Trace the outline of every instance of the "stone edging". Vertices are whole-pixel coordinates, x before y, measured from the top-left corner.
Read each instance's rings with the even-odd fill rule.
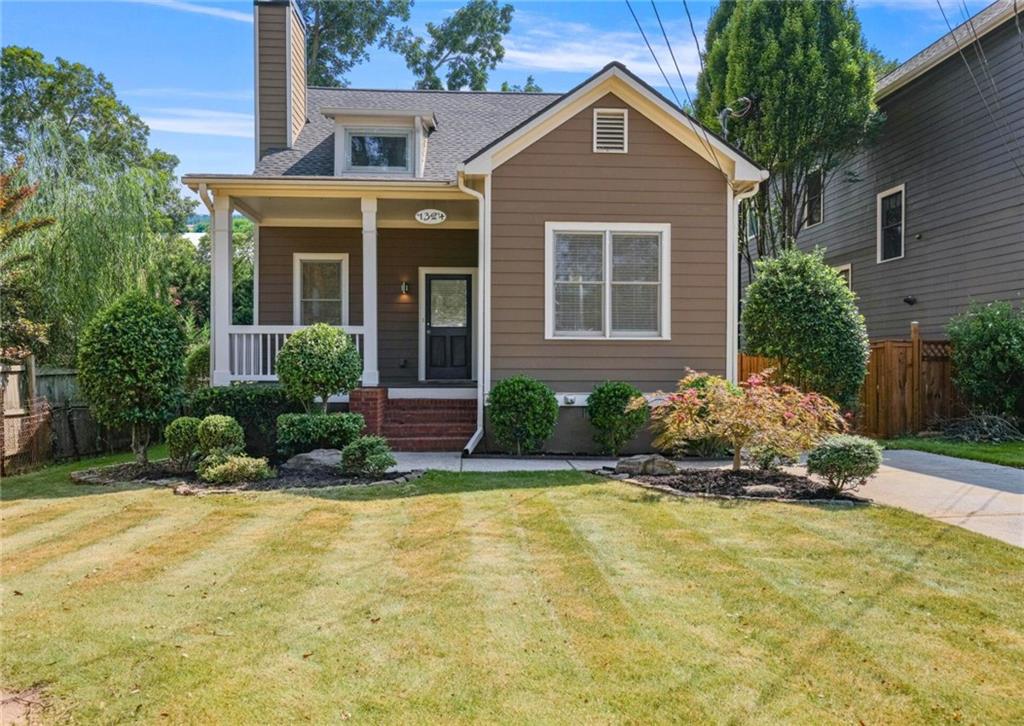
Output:
[[[594,470],[593,473],[615,481],[621,481],[639,487],[679,497],[707,499],[730,500],[763,501],[796,504],[823,504],[857,506],[874,504],[873,500],[861,499],[800,499],[777,497],[759,497],[744,495],[733,495],[709,494],[698,492],[685,492],[665,485],[653,484],[622,476],[616,476],[600,470]]]

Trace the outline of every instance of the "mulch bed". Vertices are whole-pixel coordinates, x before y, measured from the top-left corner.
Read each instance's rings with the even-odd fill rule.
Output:
[[[711,469],[681,469],[674,475],[638,475],[630,477],[628,481],[651,487],[670,490],[686,495],[726,498],[761,499],[780,501],[825,501],[855,503],[864,503],[868,501],[850,494],[833,494],[817,482],[807,477],[788,473],[751,470]]]
[[[421,469],[408,472],[390,472],[375,478],[338,476],[324,477],[312,475],[307,472],[297,472],[282,474],[263,480],[227,485],[202,482],[193,471],[182,472],[163,461],[144,464],[131,462],[72,472],[70,476],[75,483],[107,485],[130,484],[170,487],[175,494],[190,495],[252,491],[265,491],[301,488],[305,489],[344,486],[399,484],[415,480],[425,473]]]

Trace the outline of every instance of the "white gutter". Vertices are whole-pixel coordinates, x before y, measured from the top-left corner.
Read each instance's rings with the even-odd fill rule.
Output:
[[[458,174],[457,187],[463,192],[477,199],[478,205],[478,278],[480,282],[478,293],[478,302],[480,313],[480,329],[478,333],[476,374],[477,378],[477,427],[463,449],[463,457],[471,455],[484,436],[484,350],[486,338],[486,317],[483,313],[487,274],[485,267],[485,195],[465,185],[465,174],[460,170]]]

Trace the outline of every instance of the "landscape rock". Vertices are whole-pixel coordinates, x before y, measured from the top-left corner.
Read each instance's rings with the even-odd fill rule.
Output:
[[[620,474],[637,475],[671,475],[677,473],[678,469],[673,462],[661,455],[656,454],[652,455],[636,455],[620,459],[617,464],[615,472]]]
[[[784,496],[785,492],[785,488],[779,486],[768,484],[756,484],[742,487],[744,494],[751,496],[774,497]]]
[[[301,476],[305,478],[317,478],[336,479],[339,475],[339,468],[341,464],[341,451],[336,449],[317,449],[312,451],[296,455],[280,466],[279,471],[281,476]]]

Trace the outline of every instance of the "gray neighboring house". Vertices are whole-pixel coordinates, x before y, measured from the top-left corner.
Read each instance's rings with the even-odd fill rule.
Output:
[[[1013,0],[998,0],[878,81],[876,99],[887,117],[880,138],[844,168],[828,173],[821,198],[811,197],[808,218],[822,221],[805,227],[797,240],[800,249],[825,248],[827,261],[848,275],[872,339],[907,338],[911,321],[920,321],[923,336],[943,339],[948,321],[972,301],[1011,300],[1020,302],[1024,296],[1024,139],[1024,22]]]

